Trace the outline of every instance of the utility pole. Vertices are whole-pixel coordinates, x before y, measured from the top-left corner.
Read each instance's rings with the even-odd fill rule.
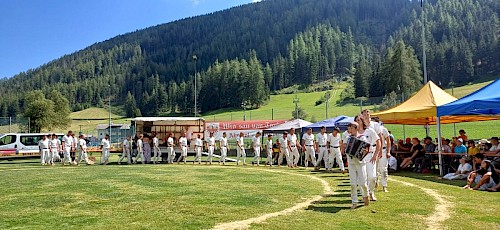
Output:
[[[112,130],[111,113],[111,91],[112,87],[111,82],[111,78],[110,76],[109,84],[110,88],[109,86],[109,97],[108,104],[109,114],[108,112],[109,118],[109,140],[111,144],[112,142],[112,133],[111,135]]]
[[[421,0],[422,16],[421,14],[422,20],[422,43],[423,61],[423,69],[424,79],[424,83],[425,85],[428,81],[427,71],[426,66],[427,68],[426,61],[426,51],[425,32],[425,24],[424,5],[424,0]]]
[[[329,101],[331,94],[330,96],[330,92],[328,92],[325,94],[326,100],[326,106],[325,108],[326,112],[325,119],[328,119],[328,113]]]
[[[244,110],[244,117],[243,118],[245,122],[246,120],[246,108],[247,104],[246,101],[243,101],[241,104],[241,106]]]
[[[300,101],[298,97],[296,95],[294,99],[293,98],[293,102],[295,105],[295,111],[296,119],[299,119],[298,112],[298,104]]]
[[[195,55],[193,55],[192,58],[194,62],[194,67],[195,71],[194,76],[194,116],[197,117],[197,85],[197,67],[196,69],[197,56]]]

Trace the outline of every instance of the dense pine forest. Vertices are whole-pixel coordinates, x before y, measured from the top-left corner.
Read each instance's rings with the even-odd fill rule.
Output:
[[[250,107],[258,107],[267,101],[271,92],[293,85],[307,85],[335,78],[352,78],[356,84],[350,97],[378,97],[392,92],[410,94],[422,84],[422,25],[425,25],[428,78],[445,86],[452,84],[465,84],[487,74],[498,74],[500,70],[500,23],[498,17],[500,13],[500,2],[493,0],[442,0],[426,1],[422,8],[420,1],[396,0],[269,0],[254,4],[250,4],[206,15],[181,20],[144,29],[116,37],[55,60],[40,67],[0,81],[0,117],[21,115],[26,104],[24,95],[30,91],[41,89],[48,98],[55,89],[67,98],[72,110],[79,110],[93,106],[104,106],[110,95],[113,105],[125,105],[127,116],[152,116],[169,113],[193,113],[195,70],[201,113],[223,108],[239,107],[244,100]]]

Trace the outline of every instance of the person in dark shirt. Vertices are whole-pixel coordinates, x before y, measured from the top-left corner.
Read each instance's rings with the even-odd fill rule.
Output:
[[[405,168],[406,168],[412,164],[413,164],[415,159],[426,156],[425,155],[424,149],[423,147],[420,143],[420,140],[416,137],[412,139],[412,144],[413,144],[410,150],[410,151],[412,154],[412,156],[405,158],[401,164],[400,167],[404,169]]]
[[[424,170],[426,162],[428,163],[429,162],[432,160],[431,155],[427,155],[423,154],[423,156],[415,158],[415,160],[414,160],[416,168],[415,169],[416,172],[426,172],[426,170]],[[432,143],[432,139],[431,137],[427,137],[425,138],[424,139],[424,153],[434,153],[436,147],[435,144]]]

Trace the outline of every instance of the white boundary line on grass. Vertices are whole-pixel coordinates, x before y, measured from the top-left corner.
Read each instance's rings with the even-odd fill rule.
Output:
[[[321,200],[325,195],[330,195],[334,194],[328,182],[318,177],[311,175],[302,174],[290,172],[265,169],[249,168],[245,168],[249,170],[263,171],[293,175],[298,176],[307,177],[313,180],[319,181],[323,186],[323,194],[315,196],[303,202],[297,204],[291,207],[278,212],[270,213],[265,214],[257,217],[251,218],[245,220],[223,223],[218,224],[211,229],[215,230],[236,229],[248,229],[251,224],[261,223],[267,220],[267,219],[289,214],[296,211],[306,208],[314,202]]]
[[[453,203],[447,200],[445,196],[441,195],[437,192],[435,190],[422,187],[416,185],[408,182],[397,180],[389,177],[389,180],[408,186],[418,188],[422,190],[437,201],[437,205],[435,206],[434,211],[431,215],[427,216],[426,219],[427,229],[433,230],[437,230],[444,229],[443,223],[452,216],[449,210],[453,207]]]

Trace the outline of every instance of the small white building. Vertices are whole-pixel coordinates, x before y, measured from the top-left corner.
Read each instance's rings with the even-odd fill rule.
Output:
[[[96,128],[97,132],[97,136],[98,140],[100,140],[104,138],[106,134],[110,134],[112,143],[118,143],[122,141],[123,139],[132,134],[130,130],[130,124],[111,124],[111,133],[109,128],[109,124],[98,124]]]

